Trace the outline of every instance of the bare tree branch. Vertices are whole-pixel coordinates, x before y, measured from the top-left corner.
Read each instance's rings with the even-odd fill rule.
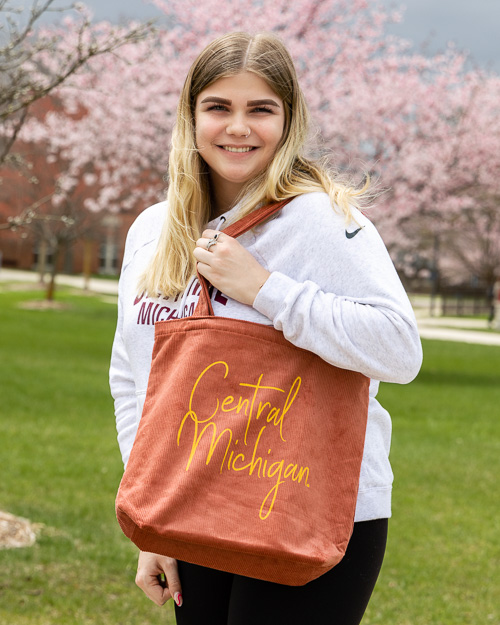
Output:
[[[103,31],[91,24],[89,17],[78,3],[65,8],[53,8],[53,0],[34,0],[24,25],[14,18],[23,12],[12,6],[9,0],[0,0],[0,76],[0,161],[0,165],[4,163],[26,119],[27,110],[36,101],[46,96],[58,87],[95,57],[113,52],[125,44],[135,42],[147,36],[152,31],[152,22],[128,28],[113,29],[109,31]],[[38,22],[42,15],[49,11],[59,11],[64,12],[69,10],[76,11],[80,17],[75,23],[75,42],[69,50],[64,47],[64,31],[56,28],[39,29]]]
[[[26,119],[28,108],[25,108],[15,120],[12,120],[12,130],[6,137],[4,145],[0,142],[0,164],[5,161],[12,147],[15,142],[20,131]]]
[[[16,216],[8,218],[6,223],[0,225],[0,230],[6,230],[8,229],[13,230],[30,225],[32,221],[37,219],[42,220],[48,217],[52,220],[61,220],[61,216],[37,215],[36,210],[51,199],[54,193],[51,193],[38,200],[22,211],[22,213]]]

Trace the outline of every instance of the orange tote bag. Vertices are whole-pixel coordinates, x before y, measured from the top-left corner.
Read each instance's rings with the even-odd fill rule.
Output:
[[[123,532],[142,550],[161,554],[199,565],[288,585],[302,585],[333,568],[343,557],[352,532],[367,418],[369,379],[362,374],[334,367],[314,354],[293,345],[274,327],[235,319],[214,316],[206,280],[200,276],[202,289],[197,307],[192,317],[155,323],[155,342],[145,404],[135,442],[117,494],[116,513]],[[260,208],[224,230],[226,234],[237,237],[282,208],[286,201]]]

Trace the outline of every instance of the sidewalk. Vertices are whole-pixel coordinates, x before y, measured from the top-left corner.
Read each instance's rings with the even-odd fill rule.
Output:
[[[487,345],[500,346],[500,332],[487,331],[488,327],[486,320],[451,317],[430,317],[428,313],[428,307],[416,305],[415,310],[420,336],[427,339],[462,342]],[[17,282],[29,282],[35,284],[39,283],[39,275],[35,272],[6,269],[0,269],[0,281]],[[118,280],[91,278],[88,285],[88,291],[108,295],[118,295]],[[68,286],[83,290],[85,286],[84,276],[76,276],[59,274],[56,279],[56,284]]]
[[[489,330],[487,320],[463,317],[451,317],[429,316],[429,305],[423,305],[414,301],[413,303],[419,331],[421,338],[436,340],[462,342],[476,344],[500,346],[500,332]]]
[[[486,322],[482,322],[482,326],[485,330],[478,330],[447,327],[443,327],[444,324],[449,325],[454,325],[455,318],[417,318],[419,333],[421,338],[479,344],[500,346],[500,332],[485,331],[487,327]]]
[[[27,282],[35,284],[39,284],[39,274],[35,272],[9,269],[0,269],[0,282],[4,281],[13,282]],[[111,279],[90,278],[87,290],[95,293],[108,294],[112,295],[118,293],[118,281]],[[56,278],[56,284],[61,285],[70,286],[79,289],[85,290],[85,280],[83,276],[68,275],[62,274],[58,274]]]

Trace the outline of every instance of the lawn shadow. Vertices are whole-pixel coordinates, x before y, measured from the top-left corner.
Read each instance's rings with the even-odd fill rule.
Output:
[[[413,384],[423,383],[438,386],[451,386],[456,388],[467,387],[495,388],[496,390],[500,388],[500,373],[480,373],[446,370],[422,370],[417,377]]]

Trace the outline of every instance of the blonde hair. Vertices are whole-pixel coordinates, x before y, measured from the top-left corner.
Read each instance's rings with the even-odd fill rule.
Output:
[[[167,198],[167,214],[156,250],[138,285],[139,291],[145,291],[151,298],[158,295],[171,296],[182,292],[196,271],[196,261],[193,254],[196,240],[200,238],[204,225],[211,219],[211,200],[208,169],[197,149],[195,138],[195,108],[198,95],[216,80],[246,71],[254,73],[263,78],[284,103],[285,119],[283,135],[272,160],[266,168],[245,186],[237,201],[241,201],[238,217],[244,216],[260,205],[306,193],[324,191],[328,193],[333,205],[337,205],[349,220],[352,206],[359,206],[368,186],[368,182],[360,189],[331,174],[321,163],[304,158],[301,153],[307,138],[309,122],[309,115],[304,96],[299,86],[293,61],[281,40],[274,35],[265,33],[254,35],[237,31],[220,37],[207,46],[194,62],[186,78],[178,106],[176,123],[172,136],[169,163],[169,182]]]

